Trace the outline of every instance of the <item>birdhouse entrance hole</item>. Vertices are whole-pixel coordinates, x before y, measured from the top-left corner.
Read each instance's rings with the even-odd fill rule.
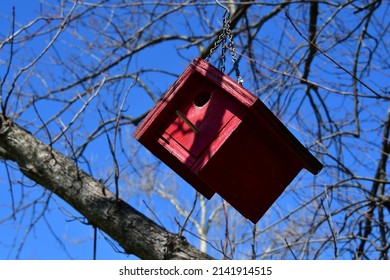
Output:
[[[204,91],[200,93],[199,93],[194,100],[194,105],[198,107],[203,107],[211,98],[212,94],[209,92]]]

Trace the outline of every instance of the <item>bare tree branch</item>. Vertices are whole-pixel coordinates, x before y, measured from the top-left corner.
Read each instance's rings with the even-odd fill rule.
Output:
[[[209,259],[210,257],[195,249],[183,238],[168,232],[144,216],[122,200],[116,202],[115,195],[108,190],[103,191],[102,184],[88,175],[68,159],[49,146],[38,140],[30,133],[1,116],[0,121],[0,147],[13,155],[9,160],[15,161],[23,174],[56,194],[85,216],[88,221],[108,234],[122,246],[128,254],[134,254],[144,259]]]

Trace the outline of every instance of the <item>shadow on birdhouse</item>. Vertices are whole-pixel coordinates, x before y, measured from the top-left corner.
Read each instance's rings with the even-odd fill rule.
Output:
[[[245,217],[256,223],[303,168],[316,175],[324,167],[290,132],[268,108],[254,95],[232,79],[202,59],[196,58],[185,70],[178,79],[167,91],[134,132],[135,138],[204,196],[210,199],[216,192]]]

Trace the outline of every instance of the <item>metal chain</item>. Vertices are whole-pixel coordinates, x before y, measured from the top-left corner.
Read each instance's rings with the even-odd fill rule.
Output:
[[[214,46],[210,49],[209,53],[206,57],[205,60],[208,62],[212,55],[217,49],[222,42],[223,41],[226,39],[226,36],[225,27],[226,29],[225,22],[226,11],[224,17],[224,22],[223,29],[221,33],[218,37],[217,41],[214,42]]]
[[[224,34],[222,41],[221,40],[222,45],[220,61],[220,68],[221,72],[225,72],[225,67],[226,57],[225,52],[226,54],[226,42],[227,40],[225,26],[223,31],[222,34]]]
[[[240,75],[240,72],[238,67],[238,63],[236,51],[234,45],[232,33],[230,27],[231,21],[230,16],[230,12],[226,11],[223,17],[223,26],[222,33],[218,36],[218,40],[214,44],[209,53],[205,59],[208,62],[212,54],[214,53],[221,43],[223,43],[222,46],[221,63],[220,70],[224,73],[225,69],[226,56],[225,53],[228,46],[232,57],[233,66],[235,71],[238,83],[242,85],[243,84],[243,80]],[[226,42],[229,38],[229,44],[227,47]]]
[[[230,27],[231,20],[229,15],[226,19],[226,30],[227,36],[229,40],[229,47],[231,54],[232,58],[233,66],[234,67],[237,79],[237,82],[242,85],[243,84],[243,80],[241,76],[240,77],[240,72],[238,66],[238,61],[236,51],[234,45],[232,33]]]

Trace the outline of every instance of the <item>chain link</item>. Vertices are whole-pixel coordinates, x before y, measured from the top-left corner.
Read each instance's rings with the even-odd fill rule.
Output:
[[[222,43],[222,52],[220,60],[221,64],[220,69],[223,73],[225,70],[226,54],[226,49],[229,48],[232,58],[233,65],[236,75],[238,84],[243,84],[243,80],[240,75],[240,72],[238,67],[238,63],[236,51],[234,45],[232,33],[230,27],[231,21],[230,16],[230,12],[226,11],[223,17],[223,27],[222,31],[214,45],[205,59],[208,62],[212,55]],[[226,44],[227,39],[229,40],[229,45]]]
[[[227,39],[226,34],[225,32],[222,33],[226,35],[224,36],[222,42],[221,40],[222,45],[220,61],[220,68],[221,72],[225,72],[225,67],[226,57],[226,53],[225,55],[226,51],[226,43]]]
[[[205,60],[208,62],[214,52],[216,51],[219,46],[226,38],[226,22],[225,24],[226,11],[223,20],[224,21],[223,28],[221,33],[218,37],[217,41],[214,42],[214,46],[210,49],[209,53],[206,57]],[[229,28],[230,30],[230,27]]]

